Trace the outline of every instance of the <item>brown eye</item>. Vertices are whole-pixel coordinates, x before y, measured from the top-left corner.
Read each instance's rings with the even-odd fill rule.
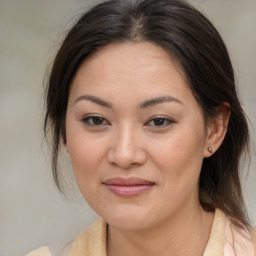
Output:
[[[91,120],[94,126],[95,125],[102,125],[104,121],[104,119],[100,117],[94,117],[92,118],[91,119]]]
[[[157,118],[153,120],[152,121],[155,126],[161,126],[165,124],[166,120],[167,119],[161,118]]]
[[[156,117],[151,119],[145,124],[148,126],[158,127],[162,128],[160,127],[165,127],[173,123],[174,123],[174,121],[168,118],[164,117]]]
[[[102,117],[100,116],[88,116],[84,118],[83,117],[82,122],[85,123],[86,125],[93,126],[101,126],[110,124]]]

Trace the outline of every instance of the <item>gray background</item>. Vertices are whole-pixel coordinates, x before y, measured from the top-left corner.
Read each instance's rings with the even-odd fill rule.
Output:
[[[48,150],[43,141],[42,130],[43,88],[42,83],[45,73],[60,42],[69,26],[86,6],[90,5],[94,1],[68,0],[46,0],[42,1],[30,0],[0,0],[0,143],[0,256],[20,256],[33,249],[46,244],[50,244],[71,239],[93,221],[97,217],[75,191],[71,190],[69,193],[71,200],[63,199],[54,186],[51,175]],[[255,90],[256,72],[256,0],[191,0],[191,2],[208,16],[221,33],[230,51],[239,84],[239,92],[240,98],[251,122],[252,138],[255,142],[256,135],[256,94]],[[246,198],[250,215],[256,225],[255,154],[253,152],[249,175],[245,186]],[[255,143],[251,146],[255,149]]]

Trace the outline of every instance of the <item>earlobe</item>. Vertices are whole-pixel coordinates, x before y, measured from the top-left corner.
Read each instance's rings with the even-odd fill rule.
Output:
[[[212,147],[208,147],[208,151],[211,153],[213,153],[213,151]]]
[[[61,131],[61,136],[63,145],[67,153],[69,153],[68,145],[67,144],[66,131],[65,126],[62,127],[64,127]]]
[[[63,140],[63,146],[66,152],[69,153],[69,149],[68,144],[66,138],[66,136]]]
[[[210,120],[207,127],[207,135],[205,148],[204,157],[209,157],[216,152],[222,143],[225,137],[227,130],[230,115],[231,111],[231,107],[229,103],[225,102],[222,103],[222,104],[216,107],[216,115],[210,119]]]
[[[67,153],[69,154],[69,149],[67,143],[64,143],[64,147]]]

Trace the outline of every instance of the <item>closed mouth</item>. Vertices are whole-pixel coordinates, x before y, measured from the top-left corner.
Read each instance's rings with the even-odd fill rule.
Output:
[[[127,178],[116,177],[107,180],[102,183],[107,187],[108,190],[118,196],[123,197],[133,197],[138,196],[143,193],[149,190],[156,185],[155,183],[150,181],[135,177]]]

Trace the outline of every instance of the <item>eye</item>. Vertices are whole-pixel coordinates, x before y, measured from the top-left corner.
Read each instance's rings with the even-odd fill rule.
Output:
[[[101,116],[97,115],[88,115],[83,118],[82,119],[81,121],[87,125],[90,126],[102,126],[109,125],[109,123],[106,119]]]
[[[158,116],[153,118],[152,118],[144,124],[148,126],[159,127],[165,127],[175,122],[171,119],[166,117]]]

